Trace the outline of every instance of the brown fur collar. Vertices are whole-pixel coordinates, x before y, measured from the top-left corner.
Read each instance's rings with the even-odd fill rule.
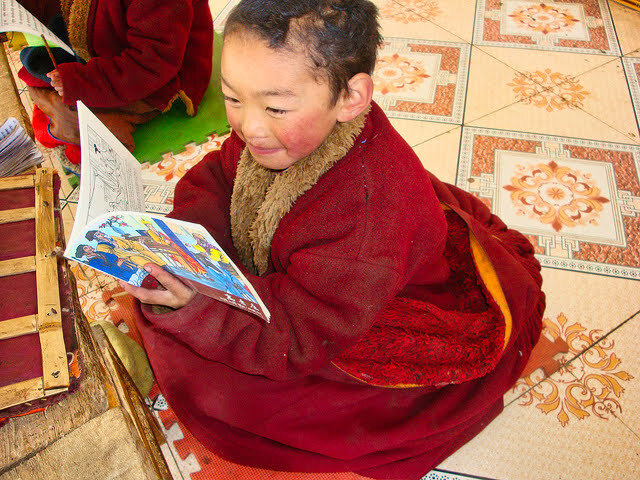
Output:
[[[350,122],[336,124],[332,132],[316,150],[284,171],[278,172],[259,165],[253,158],[246,147],[239,160],[231,201],[230,213],[232,238],[242,262],[253,274],[263,275],[268,268],[271,243],[274,234],[281,220],[289,211],[296,200],[309,189],[340,159],[350,150],[364,126],[367,110]]]
[[[91,58],[89,51],[87,34],[88,30],[88,21],[92,0],[61,0],[61,7],[64,20],[66,24],[69,37],[69,41],[74,52],[84,60],[87,61]]]

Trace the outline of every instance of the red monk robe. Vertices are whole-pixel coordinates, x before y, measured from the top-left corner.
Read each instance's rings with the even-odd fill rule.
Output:
[[[375,103],[368,115],[338,126],[318,150],[279,174],[257,165],[235,134],[188,173],[177,185],[173,217],[203,224],[229,254],[248,268],[247,276],[272,314],[271,323],[201,295],[174,312],[159,314],[146,304],[137,312],[137,323],[162,392],[186,427],[213,452],[234,462],[276,470],[307,471],[352,471],[375,478],[418,479],[484,428],[503,409],[503,395],[519,376],[540,333],[544,302],[538,265],[527,239],[507,227],[473,196],[432,177]]]

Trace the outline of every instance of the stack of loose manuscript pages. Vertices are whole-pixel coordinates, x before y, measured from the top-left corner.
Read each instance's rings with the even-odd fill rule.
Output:
[[[5,177],[15,175],[31,167],[39,164],[43,161],[43,157],[33,141],[15,118],[9,117],[0,128],[0,177]]]

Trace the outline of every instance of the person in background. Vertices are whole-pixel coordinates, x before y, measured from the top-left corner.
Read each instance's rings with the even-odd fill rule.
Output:
[[[207,0],[92,0],[46,1],[20,0],[21,4],[74,49],[75,57],[58,48],[52,48],[58,64],[56,69],[43,46],[22,49],[21,59],[24,66],[18,75],[27,84],[34,103],[33,124],[37,140],[47,147],[66,145],[65,154],[70,162],[76,164],[80,161],[78,120],[75,105],[78,99],[89,107],[130,151],[134,148],[132,133],[138,125],[171,108],[176,99],[184,103],[188,115],[194,115],[210,81],[212,65],[213,25]]]

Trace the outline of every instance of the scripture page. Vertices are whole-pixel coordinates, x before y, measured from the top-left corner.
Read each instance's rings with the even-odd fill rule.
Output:
[[[75,55],[70,46],[64,42],[52,32],[33,15],[15,0],[0,0],[0,32],[21,32],[34,35],[38,37],[44,35],[44,37],[50,45],[62,48],[70,54]]]

